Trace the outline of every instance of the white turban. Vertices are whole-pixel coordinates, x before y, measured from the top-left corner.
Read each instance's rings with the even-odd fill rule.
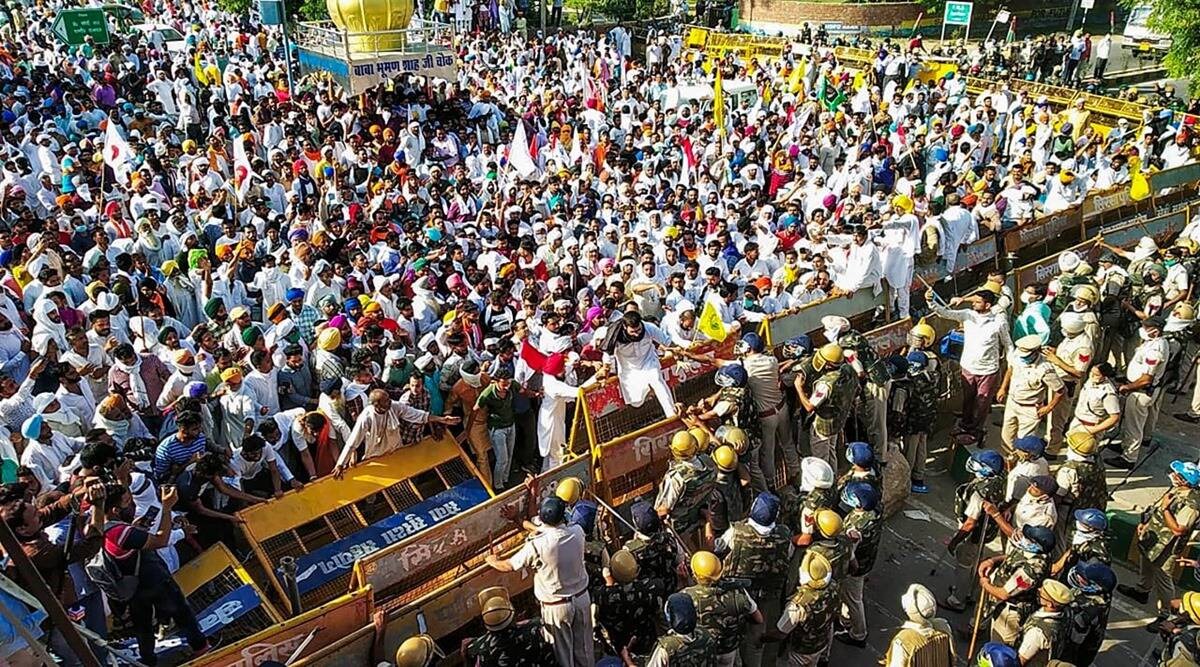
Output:
[[[930,590],[921,584],[911,584],[902,596],[902,606],[909,620],[918,623],[924,623],[933,618],[936,612],[937,604],[936,599]]]

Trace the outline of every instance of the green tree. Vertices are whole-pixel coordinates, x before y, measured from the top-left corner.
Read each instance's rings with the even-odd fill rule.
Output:
[[[1139,5],[1149,4],[1152,9],[1146,25],[1150,30],[1170,36],[1172,41],[1163,62],[1172,77],[1190,79],[1194,90],[1196,87],[1195,73],[1200,69],[1200,0],[1122,0],[1122,4],[1130,8]]]

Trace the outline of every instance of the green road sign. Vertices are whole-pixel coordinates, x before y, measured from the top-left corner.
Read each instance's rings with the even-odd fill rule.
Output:
[[[83,44],[87,36],[91,36],[96,44],[107,44],[109,40],[108,28],[104,11],[100,8],[80,8],[61,11],[56,17],[52,25],[52,30],[55,35],[66,44],[73,46]]]
[[[943,23],[947,25],[969,25],[972,13],[973,2],[949,1],[945,4],[943,19]]]

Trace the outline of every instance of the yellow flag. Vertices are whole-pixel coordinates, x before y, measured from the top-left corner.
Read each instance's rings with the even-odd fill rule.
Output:
[[[726,132],[725,123],[725,104],[721,71],[718,66],[716,73],[714,88],[713,109],[713,119],[721,135],[724,136]]]
[[[193,72],[198,84],[202,86],[206,86],[209,85],[208,79],[201,65],[200,57],[201,58],[200,50],[197,48],[194,58]]]
[[[727,333],[725,326],[715,306],[712,301],[706,301],[696,325],[699,331],[714,340],[720,342],[725,340]]]
[[[1136,201],[1142,201],[1150,195],[1150,187],[1147,177],[1142,173],[1140,158],[1133,156],[1129,161],[1129,165],[1131,177],[1130,190],[1130,198]]]

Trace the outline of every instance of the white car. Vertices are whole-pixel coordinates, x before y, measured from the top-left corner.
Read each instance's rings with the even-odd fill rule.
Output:
[[[187,53],[188,47],[185,38],[178,30],[168,25],[160,24],[144,23],[131,26],[131,30],[143,33],[150,44],[160,49],[164,48],[171,53]]]

